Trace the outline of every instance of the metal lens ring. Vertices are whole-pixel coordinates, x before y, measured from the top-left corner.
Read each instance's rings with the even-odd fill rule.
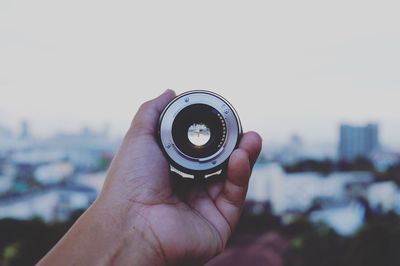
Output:
[[[190,91],[177,96],[171,101],[163,111],[160,117],[159,126],[159,137],[161,146],[173,167],[182,172],[191,175],[208,175],[221,170],[231,154],[236,147],[242,133],[241,123],[236,112],[230,103],[220,96],[212,92],[206,91]]]

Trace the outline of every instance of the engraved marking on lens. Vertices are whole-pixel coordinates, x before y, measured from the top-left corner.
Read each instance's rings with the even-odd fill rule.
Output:
[[[188,132],[188,138],[191,143],[196,146],[202,146],[206,144],[210,139],[211,138],[211,134],[210,130],[205,124],[201,123],[194,123],[189,127]]]
[[[221,116],[222,115],[218,113],[218,116],[222,124],[222,129],[223,131],[222,138],[219,144],[218,143],[218,148],[219,148],[224,144],[226,135],[226,126],[224,118]]]

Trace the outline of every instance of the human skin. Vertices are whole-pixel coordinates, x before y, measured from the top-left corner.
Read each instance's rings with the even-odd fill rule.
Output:
[[[174,91],[168,90],[161,95],[141,105],[119,149],[110,166],[104,186],[99,196],[89,209],[84,213],[49,253],[37,265],[201,265],[222,252],[239,219],[247,191],[250,174],[261,148],[261,138],[256,132],[250,132],[243,134],[237,149],[233,152],[229,160],[226,172],[223,176],[213,177],[201,182],[181,178],[171,174],[169,165],[156,140],[157,123],[162,110],[175,96]]]

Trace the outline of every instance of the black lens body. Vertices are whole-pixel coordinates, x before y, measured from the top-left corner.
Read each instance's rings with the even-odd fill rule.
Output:
[[[165,108],[160,116],[159,127],[159,138],[160,146],[173,168],[171,170],[178,170],[178,174],[186,174],[196,177],[206,177],[226,168],[229,157],[238,144],[242,133],[241,124],[236,112],[230,103],[220,96],[212,92],[206,91],[190,91],[177,96]]]

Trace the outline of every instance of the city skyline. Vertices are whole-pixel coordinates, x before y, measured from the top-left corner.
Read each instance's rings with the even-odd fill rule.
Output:
[[[325,159],[351,161],[358,158],[366,158],[371,159],[375,156],[387,156],[392,157],[400,154],[399,149],[393,146],[383,145],[380,136],[380,125],[368,123],[366,124],[342,124],[338,125],[339,134],[338,139],[332,142],[314,142],[304,139],[300,134],[293,134],[282,142],[263,141],[263,153],[266,158],[289,164],[302,159],[321,160]],[[0,146],[10,148],[18,143],[25,145],[31,145],[35,143],[45,143],[48,141],[63,141],[65,139],[75,138],[82,139],[86,142],[91,143],[93,139],[98,140],[99,137],[105,140],[113,142],[116,148],[124,135],[115,136],[110,134],[110,128],[108,123],[104,124],[102,128],[93,128],[86,126],[81,128],[77,131],[58,131],[53,134],[46,137],[32,134],[30,124],[27,120],[20,121],[20,127],[19,131],[12,131],[0,125],[0,137],[3,141]],[[376,129],[376,134],[372,136],[364,130],[372,128]],[[346,139],[343,138],[343,127],[353,132],[346,132]]]
[[[30,138],[35,139],[46,139],[55,137],[59,135],[70,134],[74,135],[79,134],[91,133],[98,134],[109,137],[112,139],[122,139],[125,133],[122,128],[116,130],[111,127],[109,122],[105,122],[102,124],[94,127],[93,124],[85,124],[79,125],[75,128],[64,129],[61,127],[53,131],[51,131],[46,134],[41,134],[31,128],[36,126],[31,121],[24,119],[19,121],[14,127],[9,127],[9,125],[0,123],[0,136],[10,136],[16,140],[19,139],[26,139]],[[290,145],[293,138],[299,138],[300,141],[307,146],[318,145],[323,145],[320,150],[329,151],[328,153],[332,155],[336,154],[337,147],[339,147],[341,139],[341,127],[345,125],[353,127],[362,127],[371,123],[380,127],[380,124],[376,124],[375,121],[368,121],[364,123],[341,123],[337,125],[335,130],[337,131],[334,139],[327,139],[329,138],[312,140],[303,135],[298,131],[287,132],[287,135],[279,139],[274,139],[270,138],[263,142],[267,147],[281,148],[286,145]],[[385,150],[398,151],[400,147],[381,139],[380,138],[381,148]]]

